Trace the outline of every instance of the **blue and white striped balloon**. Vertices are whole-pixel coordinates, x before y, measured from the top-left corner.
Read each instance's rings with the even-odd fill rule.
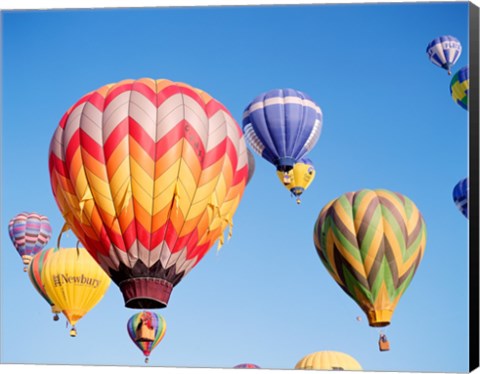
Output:
[[[323,116],[320,107],[305,93],[292,89],[275,89],[260,95],[251,102],[243,113],[243,128],[247,141],[255,152],[271,163],[276,166],[277,170],[286,172],[292,169],[295,163],[315,147],[321,133]]]
[[[468,192],[469,188],[468,179],[467,177],[456,184],[453,190],[453,199],[456,206],[461,211],[464,216],[468,218]]]
[[[454,37],[449,35],[444,35],[446,36],[441,36],[431,41],[427,47],[426,52],[431,62],[440,67],[448,71],[449,76],[451,73],[451,67],[456,63],[459,58],[461,54],[462,48],[461,44],[458,39]]]

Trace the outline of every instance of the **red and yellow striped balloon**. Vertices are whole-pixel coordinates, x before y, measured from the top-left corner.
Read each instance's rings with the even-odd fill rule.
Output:
[[[90,253],[121,289],[127,308],[161,308],[167,305],[172,288],[193,268],[217,240],[223,241],[223,230],[232,224],[233,215],[243,194],[248,175],[248,159],[246,146],[242,131],[225,107],[205,92],[182,83],[145,78],[137,80],[126,80],[105,86],[84,96],[64,115],[50,143],[49,166],[53,194],[68,225]]]

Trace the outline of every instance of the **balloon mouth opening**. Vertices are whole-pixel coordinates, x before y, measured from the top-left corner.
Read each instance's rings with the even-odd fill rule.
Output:
[[[389,325],[390,325],[390,321],[393,314],[393,311],[389,310],[373,310],[368,312],[367,311],[368,322],[369,320],[369,325],[372,327],[385,327]]]
[[[368,324],[372,327],[385,327],[391,324],[389,323],[391,322],[383,321],[379,321],[377,322],[371,322]]]
[[[171,292],[173,288],[173,284],[165,280],[156,278],[144,277],[142,278],[133,278],[120,282],[119,286],[124,298],[125,307],[133,309],[156,309],[165,308],[168,304]]]
[[[290,157],[282,157],[284,158],[279,158],[276,162],[277,171],[287,172],[293,169],[293,168],[295,164],[295,159]]]

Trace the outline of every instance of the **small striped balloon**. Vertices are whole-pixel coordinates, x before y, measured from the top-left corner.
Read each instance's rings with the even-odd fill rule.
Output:
[[[468,193],[469,189],[468,178],[465,178],[456,184],[453,190],[453,199],[455,204],[462,214],[468,219]]]
[[[468,110],[468,102],[469,80],[469,69],[467,65],[458,71],[452,78],[450,85],[450,93],[454,101],[465,110]]]
[[[340,286],[361,308],[367,316],[371,326],[378,327],[389,325],[396,306],[412,279],[423,256],[426,244],[426,229],[423,217],[413,202],[401,194],[385,190],[363,190],[347,193],[332,201],[323,208],[316,222],[314,232],[314,243],[321,260],[333,278]]]
[[[27,272],[27,267],[34,255],[35,255],[41,251],[51,238],[52,230],[49,220],[46,216],[35,213],[22,212],[11,219],[8,227],[10,237],[14,246],[21,257],[25,266],[23,271]]]
[[[458,39],[450,35],[440,36],[441,37],[436,38],[429,43],[427,47],[426,52],[431,62],[436,65],[448,71],[449,76],[451,73],[451,67],[456,63],[460,56],[462,51],[462,46]]]
[[[143,353],[145,357],[145,362],[148,363],[148,358],[153,350],[160,342],[164,337],[166,330],[166,323],[164,318],[159,314],[148,311],[143,311],[133,315],[127,322],[127,330],[130,337],[134,343]]]

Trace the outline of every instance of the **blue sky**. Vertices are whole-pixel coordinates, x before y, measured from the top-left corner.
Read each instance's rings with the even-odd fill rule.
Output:
[[[450,34],[459,38],[464,50],[452,72],[468,64],[468,3],[353,4],[184,8],[168,8],[26,11],[3,11],[2,16],[3,109],[2,120],[1,351],[2,363],[144,366],[142,354],[127,336],[126,320],[137,311],[125,308],[119,289],[113,283],[103,300],[77,324],[78,337],[69,337],[64,318],[54,323],[47,303],[35,292],[7,234],[8,219],[25,210],[48,215],[54,233],[49,245],[54,246],[63,222],[50,188],[47,157],[50,140],[62,114],[84,94],[107,83],[129,78],[152,77],[184,82],[207,91],[227,107],[240,124],[244,107],[258,94],[274,88],[293,88],[306,92],[322,108],[324,119],[322,136],[310,155],[318,174],[298,206],[278,180],[273,166],[256,155],[256,172],[235,215],[233,237],[218,253],[215,246],[173,291],[168,307],[158,311],[167,320],[167,334],[151,356],[149,366],[184,367],[231,367],[247,361],[269,369],[291,369],[306,354],[322,350],[338,350],[354,356],[367,371],[468,371],[468,222],[452,203],[452,187],[468,173],[468,113],[451,100],[448,74],[428,61],[424,48],[436,36]],[[427,226],[427,246],[422,264],[395,311],[391,326],[385,329],[393,349],[381,354],[377,347],[378,329],[370,328],[357,305],[337,286],[317,257],[312,238],[313,225],[322,207],[336,196],[363,188],[385,188],[408,195],[423,213]],[[77,240],[71,232],[62,237],[62,246],[74,246]]]

